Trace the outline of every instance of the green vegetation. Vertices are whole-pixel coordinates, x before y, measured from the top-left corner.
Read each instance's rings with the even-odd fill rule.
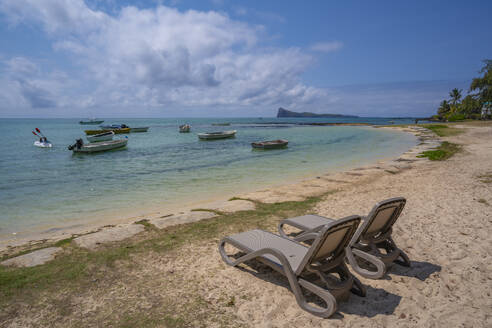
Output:
[[[426,151],[417,156],[421,158],[426,157],[430,160],[436,160],[440,161],[445,160],[451,157],[461,149],[459,145],[447,142],[443,142],[438,148],[434,150]]]
[[[478,176],[479,181],[483,183],[492,183],[492,173],[488,173],[486,174],[485,174]]]
[[[447,125],[439,124],[426,124],[422,125],[422,126],[430,130],[431,130],[439,136],[444,137],[457,135],[463,133],[463,129],[454,128]]]
[[[477,202],[484,204],[488,206],[489,206],[491,205],[487,202],[488,201],[482,198],[481,198],[477,200],[479,201]]]
[[[485,66],[480,70],[481,76],[473,79],[469,89],[469,94],[462,99],[462,90],[455,88],[449,93],[450,100],[443,100],[440,105],[434,118],[442,121],[455,122],[467,119],[491,119],[490,114],[486,117],[482,117],[482,107],[492,107],[492,60],[488,59],[483,61]]]

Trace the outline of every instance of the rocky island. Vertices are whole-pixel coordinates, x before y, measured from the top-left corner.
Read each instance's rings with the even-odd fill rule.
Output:
[[[277,114],[277,118],[294,117],[318,118],[344,118],[342,117],[355,118],[359,116],[348,115],[336,114],[319,114],[307,112],[297,113],[299,112],[290,111],[280,107]]]

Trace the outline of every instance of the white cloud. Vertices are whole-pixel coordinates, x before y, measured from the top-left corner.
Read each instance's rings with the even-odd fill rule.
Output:
[[[148,9],[139,9],[135,7],[124,7],[115,16],[90,8],[81,0],[5,0],[0,2],[0,12],[4,13],[11,24],[33,24],[41,26],[51,40],[56,51],[65,53],[75,65],[79,65],[81,85],[91,85],[93,90],[83,88],[73,100],[73,107],[120,105],[131,107],[202,106],[259,106],[282,105],[292,107],[311,102],[324,95],[324,91],[302,84],[300,76],[312,61],[311,56],[296,48],[280,49],[265,49],[258,45],[262,34],[261,28],[230,19],[227,15],[213,11],[205,12],[191,10],[183,12],[164,6]],[[52,101],[44,105],[59,105],[57,90],[46,90]],[[34,101],[39,105],[43,101]]]
[[[336,51],[342,48],[343,47],[343,43],[339,41],[331,41],[327,42],[319,42],[314,44],[309,48],[313,51],[322,52],[327,53]]]
[[[1,62],[0,70],[1,74],[0,83],[0,103],[6,108],[15,109],[20,107],[37,109],[52,108],[68,103],[68,90],[76,84],[67,75],[62,72],[54,71],[46,73],[41,70],[38,64],[24,57],[15,57],[8,60]]]

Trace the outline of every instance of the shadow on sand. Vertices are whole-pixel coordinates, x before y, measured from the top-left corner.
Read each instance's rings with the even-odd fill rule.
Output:
[[[351,314],[355,314],[360,316],[373,317],[380,314],[387,315],[393,314],[396,308],[399,304],[401,300],[401,296],[389,292],[380,288],[374,288],[369,285],[364,285],[367,289],[367,297],[360,297],[354,294],[350,293],[348,300],[342,300],[338,301],[338,311],[329,319],[339,319],[343,318],[343,313]],[[258,278],[268,282],[291,290],[287,278],[266,265],[253,260],[241,265],[235,268],[253,275]],[[323,302],[314,295],[304,289],[306,300],[310,303],[320,306],[324,306]],[[292,292],[292,294],[293,301],[296,298]]]
[[[391,275],[395,275],[416,278],[422,281],[425,281],[431,275],[436,272],[441,272],[441,266],[431,263],[427,262],[411,261],[411,267],[406,267],[396,264],[391,267],[386,275],[385,279],[391,280]]]

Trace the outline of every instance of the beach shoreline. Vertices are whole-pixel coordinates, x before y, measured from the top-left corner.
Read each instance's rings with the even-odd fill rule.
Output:
[[[337,174],[343,174],[350,171],[363,169],[368,167],[379,166],[392,163],[403,155],[419,149],[419,144],[422,140],[418,141],[422,131],[402,127],[383,126],[379,127],[373,126],[369,128],[379,128],[391,130],[400,133],[408,133],[414,135],[417,139],[417,144],[409,149],[402,149],[402,154],[396,157],[378,158],[377,161],[372,160],[347,166],[326,169],[321,172],[311,172],[291,177],[289,182],[282,181],[260,187],[256,186],[242,189],[234,194],[229,192],[215,193],[210,197],[191,202],[189,200],[176,203],[174,205],[158,206],[152,209],[146,208],[136,211],[140,214],[127,216],[121,211],[110,212],[88,222],[77,221],[55,226],[50,225],[28,232],[16,233],[8,238],[0,238],[0,256],[15,253],[19,250],[23,250],[40,247],[66,239],[89,234],[100,231],[105,228],[129,224],[143,220],[150,220],[188,213],[195,209],[205,209],[209,208],[220,209],[231,197],[248,198],[259,200],[270,190],[281,194],[274,197],[275,201],[299,200],[303,198],[287,194],[281,195],[282,190],[295,190],[306,195],[316,195],[321,191],[316,188],[307,192],[305,186],[311,184],[321,176]],[[365,124],[362,128],[368,128]]]

